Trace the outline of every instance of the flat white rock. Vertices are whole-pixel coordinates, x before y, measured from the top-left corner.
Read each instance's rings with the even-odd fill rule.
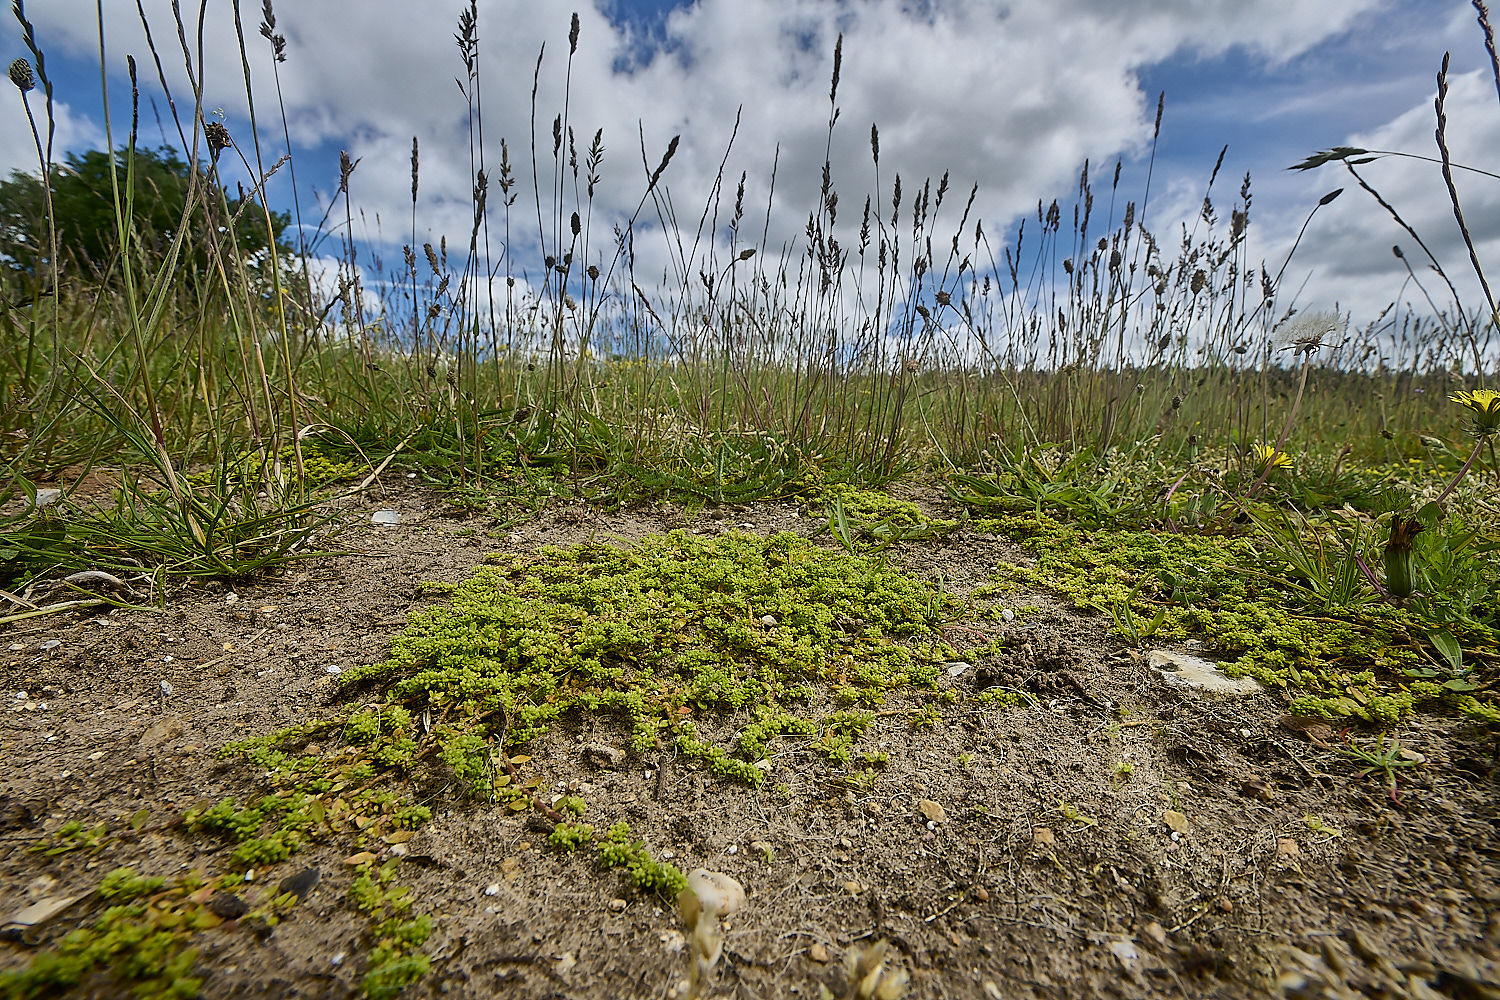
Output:
[[[1236,679],[1229,678],[1212,662],[1195,656],[1164,650],[1154,650],[1149,654],[1148,663],[1161,676],[1163,681],[1169,686],[1240,696],[1258,693],[1264,690],[1262,685],[1253,678],[1247,677]]]

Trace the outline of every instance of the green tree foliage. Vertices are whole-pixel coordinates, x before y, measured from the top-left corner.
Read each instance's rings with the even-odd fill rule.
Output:
[[[72,153],[52,170],[52,197],[56,217],[61,269],[86,277],[107,272],[116,256],[119,244],[110,174],[110,158],[104,151]],[[183,217],[192,169],[169,145],[154,150],[137,148],[134,153],[134,201],[132,217],[132,259],[145,263],[157,260],[167,251]],[[251,256],[267,247],[265,217],[259,208],[214,187],[202,171],[183,251],[182,265],[200,274],[209,273],[214,234],[227,232],[228,220],[237,216],[234,238],[242,255]],[[46,216],[40,176],[13,170],[8,180],[0,181],[0,264],[18,276],[35,276],[40,259],[45,272]],[[290,249],[282,238],[290,216],[272,212],[272,229],[283,253]],[[126,149],[114,157],[122,197],[126,196]]]

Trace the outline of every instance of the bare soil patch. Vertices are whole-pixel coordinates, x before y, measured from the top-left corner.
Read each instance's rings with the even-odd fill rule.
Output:
[[[850,787],[842,771],[787,737],[778,742],[768,782],[757,790],[722,781],[667,749],[634,755],[623,725],[576,716],[524,749],[545,791],[580,794],[597,829],[623,819],[659,860],[731,874],[749,890],[749,905],[732,923],[715,995],[763,998],[845,995],[840,957],[855,944],[886,938],[912,977],[910,997],[1500,996],[1500,813],[1494,750],[1448,718],[1419,717],[1401,724],[1400,735],[1427,763],[1402,772],[1399,800],[1308,731],[1282,724],[1286,704],[1277,692],[1232,699],[1170,688],[1097,617],[1078,616],[1045,594],[1018,592],[1007,604],[1036,607],[1010,621],[956,621],[945,633],[961,649],[1004,636],[1004,650],[944,679],[966,696],[997,685],[1028,695],[1020,708],[945,701],[940,692],[893,695],[859,745],[890,755],[873,788]],[[620,543],[667,530],[812,533],[820,524],[786,503],[688,513],[666,504],[604,515],[583,506],[560,508],[491,539],[490,519],[463,513],[406,481],[363,511],[339,541],[350,550],[241,587],[210,587],[171,595],[164,613],[120,612],[17,622],[0,633],[0,743],[10,763],[0,776],[0,919],[43,899],[86,894],[119,865],[170,878],[193,868],[221,875],[230,849],[173,824],[196,801],[257,795],[257,774],[214,754],[224,743],[313,719],[337,694],[330,670],[383,660],[425,581],[462,581],[487,552],[593,540]],[[551,852],[541,816],[458,799],[437,784],[420,790],[435,815],[407,844],[400,877],[437,927],[425,947],[433,969],[407,996],[676,997],[687,970],[679,917],[665,902],[596,867],[592,851]],[[247,897],[311,865],[323,874],[317,888],[268,934],[231,922],[196,935],[204,996],[356,996],[367,956],[369,922],[348,903],[350,844],[333,839],[255,876]],[[961,596],[988,579],[997,561],[1026,558],[1011,540],[963,530],[942,541],[889,553],[891,560]],[[96,919],[104,904],[86,897],[47,922],[11,933],[0,949],[0,967],[19,968],[71,929]],[[48,857],[28,849],[69,820],[109,826],[107,845]],[[618,767],[585,748],[601,743],[627,751]],[[396,509],[399,525],[369,525],[376,508]],[[732,716],[700,723],[733,731],[746,720]],[[916,707],[928,709],[932,725],[913,725]]]

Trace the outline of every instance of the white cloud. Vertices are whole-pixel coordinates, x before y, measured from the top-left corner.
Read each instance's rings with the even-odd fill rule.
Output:
[[[32,113],[36,120],[37,136],[33,135],[23,103],[10,92],[0,104],[0,177],[8,176],[13,169],[40,175],[40,159],[37,152],[37,137],[45,151],[47,140],[47,125],[45,100],[39,88],[30,94]],[[82,149],[102,144],[102,134],[87,117],[78,116],[70,104],[58,100],[54,105],[54,160],[61,160],[63,152],[70,149]]]
[[[1317,215],[1294,261],[1317,267],[1305,298],[1319,305],[1331,305],[1334,300],[1377,308],[1395,299],[1407,274],[1391,250],[1398,244],[1440,308],[1446,308],[1452,297],[1442,279],[1428,269],[1432,262],[1409,233],[1340,165],[1323,166],[1312,184],[1320,191],[1344,186],[1345,193]],[[1387,157],[1353,168],[1410,224],[1457,287],[1465,306],[1472,311],[1484,303],[1439,165],[1405,157]],[[1452,76],[1446,106],[1446,136],[1453,162],[1490,170],[1493,150],[1500,147],[1500,105],[1493,76],[1484,70]],[[1500,179],[1455,169],[1454,182],[1481,264],[1487,267],[1492,291],[1500,292]],[[1434,110],[1430,97],[1376,130],[1348,136],[1344,144],[1374,150],[1394,150],[1437,159]],[[1420,292],[1408,286],[1405,297],[1425,303]]]
[[[683,141],[665,177],[685,240],[696,230],[740,108],[741,127],[727,161],[718,219],[727,222],[741,171],[747,175],[745,234],[758,240],[776,162],[769,252],[797,237],[817,197],[827,137],[828,91],[834,38],[844,33],[839,119],[832,145],[833,182],[840,195],[840,238],[848,245],[875,175],[868,142],[872,122],[880,127],[879,209],[889,219],[891,179],[901,173],[909,206],[915,186],[950,170],[952,189],[937,232],[950,233],[972,183],[981,185],[973,214],[992,236],[1043,201],[1068,194],[1086,158],[1099,176],[1116,156],[1143,153],[1150,136],[1156,96],[1141,93],[1139,72],[1175,54],[1213,57],[1238,46],[1274,70],[1390,12],[1396,0],[1011,0],[700,0],[668,17],[664,47],[640,62],[641,41],[580,1],[581,35],[566,105],[581,150],[600,126],[607,152],[595,207],[594,249],[609,252],[609,226],[633,211],[671,135]],[[469,242],[471,177],[467,109],[453,79],[463,71],[453,38],[460,3],[440,14],[397,0],[303,0],[278,10],[289,59],[278,67],[292,135],[299,145],[348,150],[362,160],[352,179],[354,202],[365,210],[364,229],[398,245],[409,240],[411,138],[422,144],[417,242],[446,235],[454,256]],[[530,101],[537,52],[545,41],[536,124],[544,229],[551,232],[551,120],[563,108],[569,5],[507,0],[480,3],[483,124],[491,186],[491,241],[500,238],[499,139],[507,139],[519,195],[510,218],[518,255],[535,280],[538,224],[531,188]],[[1393,293],[1389,245],[1406,239],[1361,192],[1352,190],[1319,214],[1290,271],[1314,270],[1305,295],[1310,306],[1383,304]],[[1388,159],[1363,169],[1422,231],[1451,271],[1465,271],[1440,180],[1425,164]],[[249,147],[238,44],[226,10],[215,6],[205,30],[208,108],[224,107],[237,140]],[[1456,76],[1449,115],[1455,158],[1483,164],[1485,151],[1500,148],[1500,121],[1486,77]],[[1334,179],[1326,167],[1316,178],[1273,180],[1282,205],[1258,201],[1256,233],[1274,270],[1306,210]],[[54,0],[31,10],[41,44],[87,59],[96,44],[92,2]],[[257,34],[258,10],[246,3],[244,24],[264,140],[274,146],[281,131],[268,46]],[[1471,224],[1489,260],[1500,260],[1500,182],[1460,178]],[[145,80],[155,76],[131,0],[105,0],[113,65],[135,52]],[[1419,105],[1354,144],[1431,152],[1430,105]],[[149,0],[146,10],[181,109],[190,107],[168,3]],[[1161,177],[1152,221],[1193,217],[1205,178]],[[328,195],[338,184],[336,156],[298,159],[299,182]],[[658,233],[642,231],[637,242],[641,274],[661,273],[670,256]],[[1307,105],[1284,93],[1276,106],[1246,112],[1260,119]],[[10,104],[0,115],[0,138],[15,134]],[[1472,30],[1451,13],[1439,34]],[[564,211],[576,204],[568,177]],[[1226,169],[1220,193],[1239,178]]]

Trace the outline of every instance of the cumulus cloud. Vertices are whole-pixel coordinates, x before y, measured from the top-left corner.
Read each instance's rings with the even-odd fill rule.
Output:
[[[367,234],[379,230],[392,245],[410,241],[411,137],[419,140],[421,169],[416,241],[447,236],[451,249],[468,244],[473,178],[471,123],[482,122],[494,241],[505,239],[498,187],[500,139],[506,139],[516,183],[511,223],[515,264],[537,271],[539,228],[551,245],[553,187],[563,189],[564,215],[580,205],[583,185],[552,161],[552,122],[565,109],[580,155],[600,127],[606,152],[594,203],[595,251],[609,252],[608,227],[633,213],[671,136],[683,137],[664,179],[678,223],[691,238],[724,164],[718,216],[721,236],[742,171],[746,178],[744,236],[769,230],[770,251],[796,238],[817,200],[825,154],[840,198],[841,239],[848,244],[867,191],[887,216],[894,175],[911,186],[949,172],[953,224],[972,183],[980,186],[973,213],[996,235],[1043,200],[1066,195],[1086,159],[1096,165],[1143,154],[1150,140],[1156,100],[1139,86],[1142,70],[1169,58],[1212,58],[1238,48],[1263,66],[1280,67],[1362,24],[1392,4],[1379,0],[1140,0],[707,0],[673,12],[651,40],[609,17],[604,7],[579,2],[580,42],[569,55],[567,5],[491,0],[479,3],[480,118],[473,118],[455,79],[466,76],[454,39],[460,3],[441,16],[398,0],[304,0],[277,10],[288,59],[274,66],[253,6],[245,4],[245,32],[262,136],[274,160],[281,133],[276,72],[304,193],[314,184],[325,197],[338,186],[337,149],[361,159],[350,186]],[[1296,258],[1315,273],[1307,294],[1320,301],[1375,301],[1391,282],[1389,244],[1403,240],[1375,205],[1351,191],[1322,213]],[[1457,234],[1430,165],[1390,158],[1361,169],[1431,237],[1435,253],[1452,255]],[[206,107],[224,109],[232,132],[248,151],[248,118],[235,25],[221,4],[203,27]],[[1500,138],[1491,80],[1469,72],[1453,79],[1450,133],[1456,159],[1481,164]],[[84,60],[95,50],[92,2],[52,0],[31,10],[42,43]],[[112,67],[134,52],[148,81],[155,75],[133,0],[105,0]],[[1346,141],[1373,148],[1432,150],[1430,106],[1418,105],[1388,124]],[[1500,234],[1499,193],[1490,179],[1460,178],[1475,235],[1492,260]],[[144,4],[180,109],[192,104],[167,0]],[[1302,211],[1332,176],[1277,183],[1304,203],[1266,214],[1269,257],[1289,245]],[[1191,218],[1202,196],[1202,178],[1162,177],[1158,219]],[[646,231],[636,243],[642,271],[666,269],[670,254],[659,234]],[[843,34],[838,124],[828,145],[829,89],[834,41]],[[535,130],[543,219],[539,227],[531,180],[533,72],[537,89]],[[0,114],[0,139],[16,134],[11,101]],[[879,190],[869,142],[872,123],[880,135]],[[80,127],[74,142],[99,141]],[[195,48],[198,25],[183,26]]]
[[[1434,260],[1347,170],[1335,164],[1320,169],[1324,186],[1345,186],[1347,192],[1321,214],[1305,242],[1308,258],[1320,263],[1315,292],[1325,299],[1336,297],[1349,301],[1395,300],[1407,271],[1394,258],[1392,246],[1399,246],[1440,307],[1446,307],[1452,296],[1442,279],[1428,270]],[[1438,163],[1404,157],[1383,157],[1353,169],[1398,212],[1453,281],[1467,310],[1479,308],[1483,301]],[[1490,169],[1493,149],[1500,148],[1500,102],[1492,74],[1478,71],[1452,77],[1446,102],[1448,146],[1454,163]],[[1491,283],[1500,278],[1500,179],[1459,169],[1454,171],[1454,182],[1480,261],[1491,266]],[[1375,131],[1351,135],[1346,144],[1372,150],[1395,150],[1438,159],[1434,108],[1429,98]],[[1419,290],[1408,287],[1407,296],[1422,300]]]
[[[40,175],[40,163],[35,138],[20,99],[12,99],[13,91],[0,105],[0,177],[17,170]],[[88,117],[79,115],[69,103],[59,101],[54,103],[54,159],[61,159],[64,151],[91,148],[102,144],[102,134]],[[30,95],[33,114],[37,120],[38,135],[44,150],[47,142],[47,126],[44,97],[39,88]]]

